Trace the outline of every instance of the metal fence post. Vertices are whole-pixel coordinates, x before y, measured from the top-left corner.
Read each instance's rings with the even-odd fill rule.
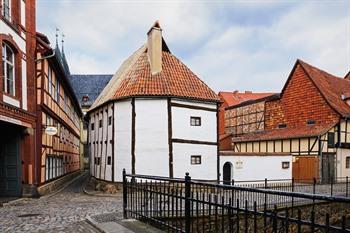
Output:
[[[123,174],[122,172],[123,176],[123,216],[126,220],[127,216],[127,210],[126,212],[127,206],[127,185],[126,172],[124,168],[123,170]]]
[[[191,176],[190,178],[188,171],[185,176],[185,231],[186,233],[190,233],[191,227],[191,199],[190,201],[191,195]]]

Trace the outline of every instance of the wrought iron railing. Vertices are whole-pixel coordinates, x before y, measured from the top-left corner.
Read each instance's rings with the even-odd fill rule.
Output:
[[[124,218],[135,218],[149,223],[169,232],[299,232],[350,232],[350,198],[343,196],[336,196],[295,192],[272,189],[245,187],[226,185],[194,180],[187,174],[184,179],[128,174],[123,171],[123,204]]]

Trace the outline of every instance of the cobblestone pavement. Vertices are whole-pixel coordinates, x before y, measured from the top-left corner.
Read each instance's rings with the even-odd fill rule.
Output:
[[[116,212],[116,216],[122,217],[122,196],[112,197],[107,197],[93,196],[84,194],[82,189],[88,180],[88,176],[85,175],[72,183],[66,188],[60,192],[50,197],[43,197],[39,199],[26,199],[15,204],[7,206],[0,207],[0,232],[17,232],[74,232],[99,232],[85,221],[86,217],[105,213]]]

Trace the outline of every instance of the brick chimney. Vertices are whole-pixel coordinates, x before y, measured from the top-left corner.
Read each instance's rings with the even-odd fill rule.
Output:
[[[148,30],[147,36],[148,34],[147,49],[148,59],[150,64],[152,76],[162,71],[162,30],[158,21],[157,20],[149,31]]]

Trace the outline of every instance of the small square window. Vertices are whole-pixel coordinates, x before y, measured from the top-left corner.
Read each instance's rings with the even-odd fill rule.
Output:
[[[201,156],[199,155],[192,155],[191,158],[191,165],[197,165],[201,164]]]
[[[347,156],[346,159],[345,165],[346,169],[349,169],[350,167],[350,156]]]
[[[288,169],[290,166],[290,162],[282,162],[282,169]]]
[[[111,156],[108,156],[107,159],[107,164],[110,165],[111,165]]]
[[[201,117],[190,117],[190,125],[193,126],[201,126]]]
[[[94,130],[94,123],[91,123],[91,130]]]
[[[109,116],[108,120],[108,124],[111,125],[112,123],[112,116]]]

